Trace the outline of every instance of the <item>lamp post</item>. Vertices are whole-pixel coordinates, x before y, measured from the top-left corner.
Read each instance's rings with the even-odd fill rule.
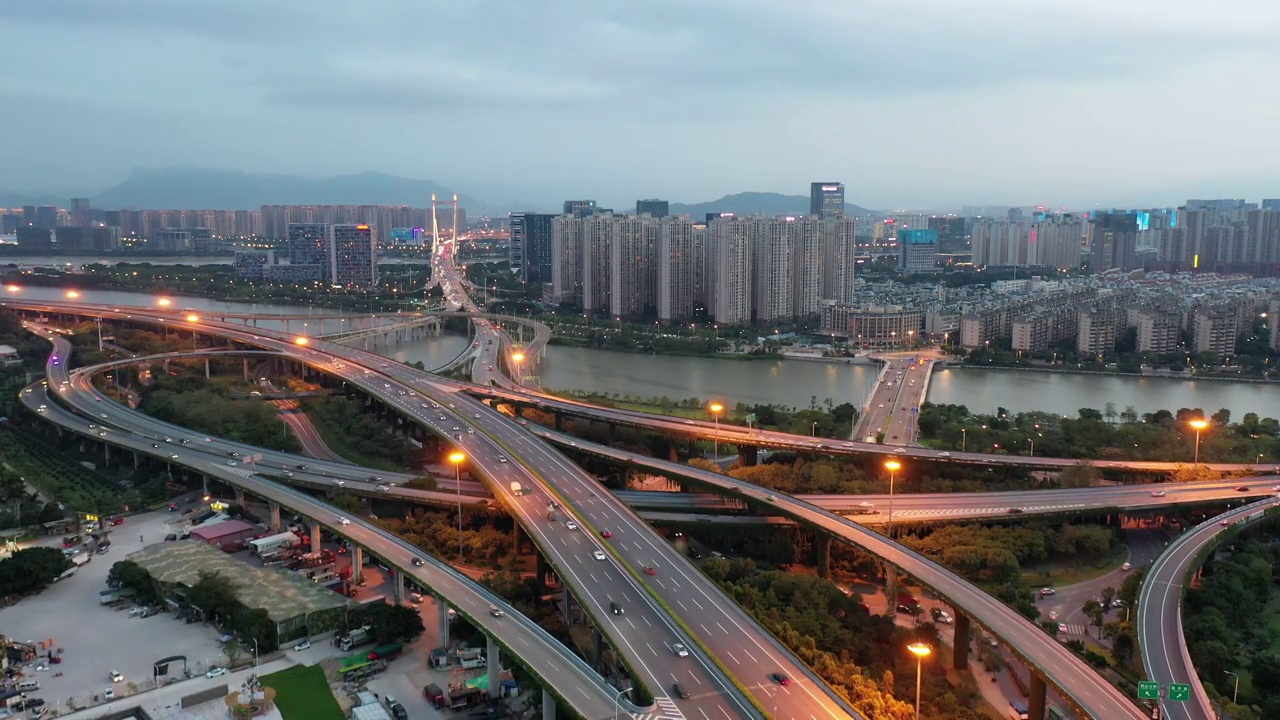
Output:
[[[962,445],[961,452],[965,452],[967,444],[967,429],[962,427]]]
[[[1034,458],[1034,439],[1029,439],[1030,448],[1029,452],[1029,456]]]
[[[916,692],[915,715],[916,720],[920,719],[922,667],[923,660],[931,654],[932,648],[928,645],[918,642],[908,645],[908,649],[917,659],[917,673]]]
[[[718,463],[718,449],[719,431],[718,426],[720,414],[724,412],[725,406],[719,402],[712,402],[707,408],[712,415],[715,423],[715,432],[713,444],[713,460]]]
[[[623,688],[616,693],[614,701],[615,705],[615,712],[614,719],[617,720],[619,713],[619,703],[621,695],[629,691],[631,688]]]
[[[512,360],[515,366],[516,376],[515,380],[518,385],[522,384],[522,375],[520,371],[520,366],[525,358],[524,353],[517,351],[511,357]]]
[[[1230,671],[1224,671],[1224,673],[1233,676],[1234,680],[1233,700],[1233,704],[1238,704],[1238,698],[1239,676],[1237,673]]]
[[[256,638],[253,638],[254,650],[254,665],[255,669],[258,666],[259,652],[258,642],[257,642]]]
[[[1198,460],[1200,447],[1201,433],[1204,429],[1208,427],[1208,422],[1202,419],[1195,419],[1188,423],[1196,432],[1195,446],[1193,466],[1198,466]]]
[[[466,455],[461,452],[453,452],[448,457],[449,462],[455,467],[455,486],[457,501],[457,509],[459,540],[459,560],[461,560],[463,553],[463,532],[462,511],[460,487],[460,467],[462,462],[466,460]]]
[[[816,428],[818,424],[818,422],[814,421],[811,425],[811,437],[816,437]]]
[[[885,468],[889,470],[890,476],[890,487],[887,526],[887,535],[891,540],[893,537],[893,505],[895,477],[896,472],[901,468],[901,464],[897,461],[892,459],[885,462]]]

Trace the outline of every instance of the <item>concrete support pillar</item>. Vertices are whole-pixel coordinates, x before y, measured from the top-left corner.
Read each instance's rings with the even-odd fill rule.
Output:
[[[889,617],[895,617],[896,613],[897,583],[897,568],[891,565],[886,564],[885,569],[887,606],[885,614]]]
[[[754,446],[741,445],[738,447],[740,460],[744,466],[748,467],[755,466],[758,461],[758,448]]]
[[[814,545],[815,553],[815,564],[819,578],[828,578],[830,574],[830,548],[831,540],[830,536],[822,532],[816,532]]]
[[[563,588],[562,595],[562,620],[566,626],[571,625],[571,596],[567,585]]]
[[[487,662],[487,676],[490,697],[494,698],[500,695],[501,690],[498,678],[501,664],[500,648],[496,642],[492,637],[486,637],[487,643],[487,650],[486,654]]]
[[[243,489],[236,487],[238,488],[234,488],[235,505],[243,510],[245,507],[245,493]]]
[[[364,552],[362,547],[355,544],[352,548],[352,567],[350,579],[352,583],[357,583],[362,579],[364,559]]]
[[[140,457],[137,451],[135,449],[132,453],[134,464],[135,470],[140,467]]]
[[[603,658],[604,646],[603,635],[597,627],[592,627],[592,634],[594,649],[593,660],[598,670],[603,670]]]
[[[211,378],[210,365],[210,359],[206,357],[204,362],[205,374],[207,380]]]
[[[252,380],[250,373],[249,362],[248,358],[244,358],[242,362],[243,372],[243,378],[245,382],[251,382]]]
[[[668,444],[668,460],[671,462],[678,462],[679,460],[677,446],[677,442],[673,439]]]
[[[280,507],[277,503],[269,502],[270,516],[270,526],[273,531],[277,533],[281,531],[281,512]]]
[[[953,608],[954,618],[953,667],[957,671],[967,669],[970,644],[969,634],[970,630],[970,619],[968,615],[964,614]]]
[[[542,720],[556,720],[556,703],[554,695],[547,689],[543,687],[542,692]]]
[[[404,572],[393,568],[391,571],[393,582],[393,590],[395,603],[400,604],[404,602],[405,596],[405,587]]]
[[[104,452],[104,465],[109,466],[111,459],[111,445],[106,443],[103,444]]]
[[[205,500],[209,500],[210,494],[208,483],[208,476],[203,474],[201,475],[202,489],[202,495]]]
[[[321,551],[321,527],[317,522],[313,521],[310,528],[311,536],[311,553],[317,553]]]
[[[561,413],[553,413],[554,421],[554,427],[557,432],[563,432],[563,417]]]
[[[436,598],[436,602],[438,610],[438,647],[448,647],[450,630],[449,626],[448,605],[441,598]]]
[[[551,568],[544,555],[541,551],[536,551],[536,576],[541,583],[548,584]]]
[[[1045,678],[1033,669],[1030,675],[1029,699],[1028,703],[1029,715],[1030,720],[1044,720],[1046,711],[1046,694],[1047,688]]]

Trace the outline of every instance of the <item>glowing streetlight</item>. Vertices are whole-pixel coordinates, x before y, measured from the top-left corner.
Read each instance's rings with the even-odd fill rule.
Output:
[[[893,536],[893,502],[894,494],[895,474],[901,467],[901,463],[896,460],[890,459],[885,462],[885,468],[890,472],[890,485],[889,502],[887,524],[887,535],[891,540]]]
[[[73,290],[65,292],[65,296],[70,299],[75,299],[80,297],[80,293]]]
[[[519,367],[525,358],[523,352],[517,351],[510,356],[514,364],[516,373],[516,379],[517,384],[522,384],[522,374]]]
[[[305,346],[309,344],[309,339],[304,336],[296,337],[294,341],[296,345]]]
[[[162,297],[157,300],[157,304],[163,307],[169,307],[173,304],[171,299]]]
[[[466,454],[456,451],[451,453],[448,457],[449,462],[455,467],[455,487],[457,499],[457,509],[459,540],[459,560],[461,560],[463,553],[463,531],[462,510],[460,486],[460,469],[461,465],[466,459]]]
[[[715,423],[715,434],[713,444],[713,460],[718,463],[718,447],[719,433],[718,426],[720,414],[724,412],[725,406],[719,402],[712,402],[707,408],[712,415]]]
[[[194,323],[200,320],[199,315],[191,314],[186,317],[187,322]]]
[[[1198,461],[1201,436],[1201,432],[1208,427],[1209,423],[1202,419],[1194,419],[1188,423],[1196,432],[1195,448],[1193,466],[1198,465]]]
[[[16,293],[20,291],[20,287],[16,285],[11,284],[6,286],[6,290],[11,293]]]
[[[917,657],[916,708],[915,719],[920,719],[921,691],[921,684],[922,666],[923,660],[931,654],[932,648],[928,645],[919,642],[908,645],[908,650]]]

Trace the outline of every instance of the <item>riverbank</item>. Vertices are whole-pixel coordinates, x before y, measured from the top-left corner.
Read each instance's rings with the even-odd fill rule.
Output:
[[[1110,377],[1122,377],[1169,380],[1194,381],[1214,381],[1234,383],[1249,383],[1273,385],[1280,384],[1280,378],[1234,377],[1204,374],[1165,372],[1145,372],[1137,373],[1114,371],[1100,371],[1054,366],[1039,367],[1035,366],[1015,366],[973,363],[962,361],[949,360],[938,363],[939,367],[948,368],[960,368],[985,371],[991,370],[1065,374]]]

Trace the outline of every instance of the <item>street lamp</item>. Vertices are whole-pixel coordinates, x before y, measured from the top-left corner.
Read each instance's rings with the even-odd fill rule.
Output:
[[[964,452],[967,445],[967,428],[962,428],[962,446],[961,451]]]
[[[295,338],[294,343],[299,346],[305,346],[309,344],[309,339],[304,336],[300,336]]]
[[[1234,685],[1233,698],[1233,704],[1238,704],[1238,698],[1239,676],[1237,673],[1230,671],[1225,671],[1224,669],[1224,673],[1233,676],[1235,681]]]
[[[917,720],[920,718],[922,661],[931,654],[932,648],[928,645],[918,642],[908,645],[908,650],[917,657],[916,709],[915,716]]]
[[[459,539],[459,560],[461,560],[463,553],[463,527],[461,497],[460,486],[460,469],[461,463],[465,461],[466,455],[461,452],[453,452],[448,457],[449,462],[455,466],[455,487],[457,499],[457,508]]]
[[[516,375],[515,379],[518,384],[522,384],[522,375],[520,371],[520,365],[525,358],[524,354],[518,351],[512,354],[511,358],[515,365]]]
[[[893,536],[893,510],[894,488],[895,474],[901,467],[901,463],[896,460],[889,459],[885,463],[885,468],[889,470],[890,474],[890,486],[889,501],[887,525],[888,529],[887,535],[891,540]]]
[[[708,407],[709,412],[711,413],[715,422],[715,432],[713,448],[713,460],[718,463],[718,447],[719,433],[718,426],[720,414],[724,412],[725,406],[719,402],[712,402]]]
[[[1029,442],[1030,446],[1029,455],[1030,457],[1034,457],[1034,439],[1029,438]]]
[[[200,320],[199,315],[191,314],[186,316],[187,322],[191,323],[195,323]]]
[[[70,299],[75,299],[80,297],[79,292],[72,290],[66,292],[65,296]]]
[[[172,305],[172,301],[168,298],[161,297],[157,300],[157,304],[163,307],[168,307]]]
[[[816,437],[816,428],[819,422],[815,421],[813,421],[811,427],[811,437]]]
[[[1202,419],[1196,419],[1190,421],[1188,424],[1196,430],[1196,435],[1194,457],[1193,466],[1198,465],[1198,461],[1200,445],[1201,433],[1204,429],[1208,427],[1208,422]]]
[[[618,691],[615,696],[614,703],[615,701],[615,712],[614,719],[617,720],[619,713],[619,703],[621,695],[629,691],[631,688],[623,688]]]

